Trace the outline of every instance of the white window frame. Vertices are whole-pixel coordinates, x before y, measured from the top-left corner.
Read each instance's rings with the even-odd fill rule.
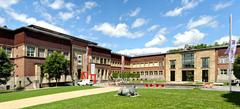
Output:
[[[26,55],[30,57],[35,57],[36,56],[35,53],[36,48],[35,47],[27,46],[27,48]]]

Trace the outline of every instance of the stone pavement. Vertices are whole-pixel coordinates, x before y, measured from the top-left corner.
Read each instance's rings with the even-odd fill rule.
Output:
[[[59,101],[67,99],[75,98],[78,97],[91,95],[103,93],[109,92],[116,91],[120,88],[118,87],[107,87],[103,88],[100,88],[90,89],[75,91],[69,92],[65,92],[56,94],[46,95],[35,97],[28,98],[16,100],[4,102],[0,103],[0,108],[3,109],[17,109],[31,106],[36,105],[48,103],[52,102]]]

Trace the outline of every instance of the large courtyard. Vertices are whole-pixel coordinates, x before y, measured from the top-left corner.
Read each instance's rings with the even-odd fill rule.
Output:
[[[30,109],[176,109],[174,108],[181,109],[240,109],[240,103],[239,101],[240,97],[240,93],[233,93],[218,91],[207,91],[195,89],[187,89],[189,90],[181,89],[137,89],[140,96],[134,97],[130,97],[116,96],[117,92],[112,92],[101,94],[87,96],[70,99],[54,102],[48,104],[44,104],[31,107],[27,107]]]

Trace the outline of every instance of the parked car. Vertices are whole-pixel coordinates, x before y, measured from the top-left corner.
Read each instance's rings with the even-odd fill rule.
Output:
[[[240,80],[236,79],[237,80],[232,80],[232,85],[237,85],[238,84],[239,85],[240,84]]]
[[[93,81],[92,80],[84,79],[86,80],[81,80],[76,83],[80,86],[86,86],[87,85],[92,86],[93,85]]]

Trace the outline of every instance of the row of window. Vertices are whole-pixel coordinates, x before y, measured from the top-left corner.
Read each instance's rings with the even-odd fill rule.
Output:
[[[220,69],[220,70],[219,74],[222,75],[228,75],[228,70],[226,69]]]
[[[149,67],[155,67],[160,66],[164,66],[164,61],[160,62],[153,62],[139,63],[135,63],[131,64],[131,67],[134,68]]]
[[[54,50],[48,49],[49,50],[42,48],[38,48],[38,49],[35,47],[27,46],[26,49],[27,47],[26,55],[30,57],[39,57],[44,58],[48,56],[52,53],[54,52]],[[69,53],[67,52],[63,52],[63,54],[67,59],[69,57]],[[58,51],[56,52],[60,52],[62,51]]]
[[[142,75],[142,76],[147,75],[163,75],[163,72],[161,71],[142,71],[138,72],[133,72],[131,73],[136,73]],[[112,71],[112,73],[122,73],[119,71]]]
[[[144,71],[146,72],[142,71],[141,72],[140,74],[143,76],[146,75],[163,75],[163,72],[161,71]]]
[[[194,68],[194,58],[192,56],[194,55],[185,55],[183,58],[182,68]],[[202,68],[209,68],[209,57],[203,57],[202,60]],[[170,69],[175,69],[176,67],[176,60],[170,60]],[[190,57],[187,57],[188,56]]]
[[[92,62],[95,63],[102,64],[106,64],[110,65],[110,59],[102,57],[97,57],[93,56],[92,58]]]

